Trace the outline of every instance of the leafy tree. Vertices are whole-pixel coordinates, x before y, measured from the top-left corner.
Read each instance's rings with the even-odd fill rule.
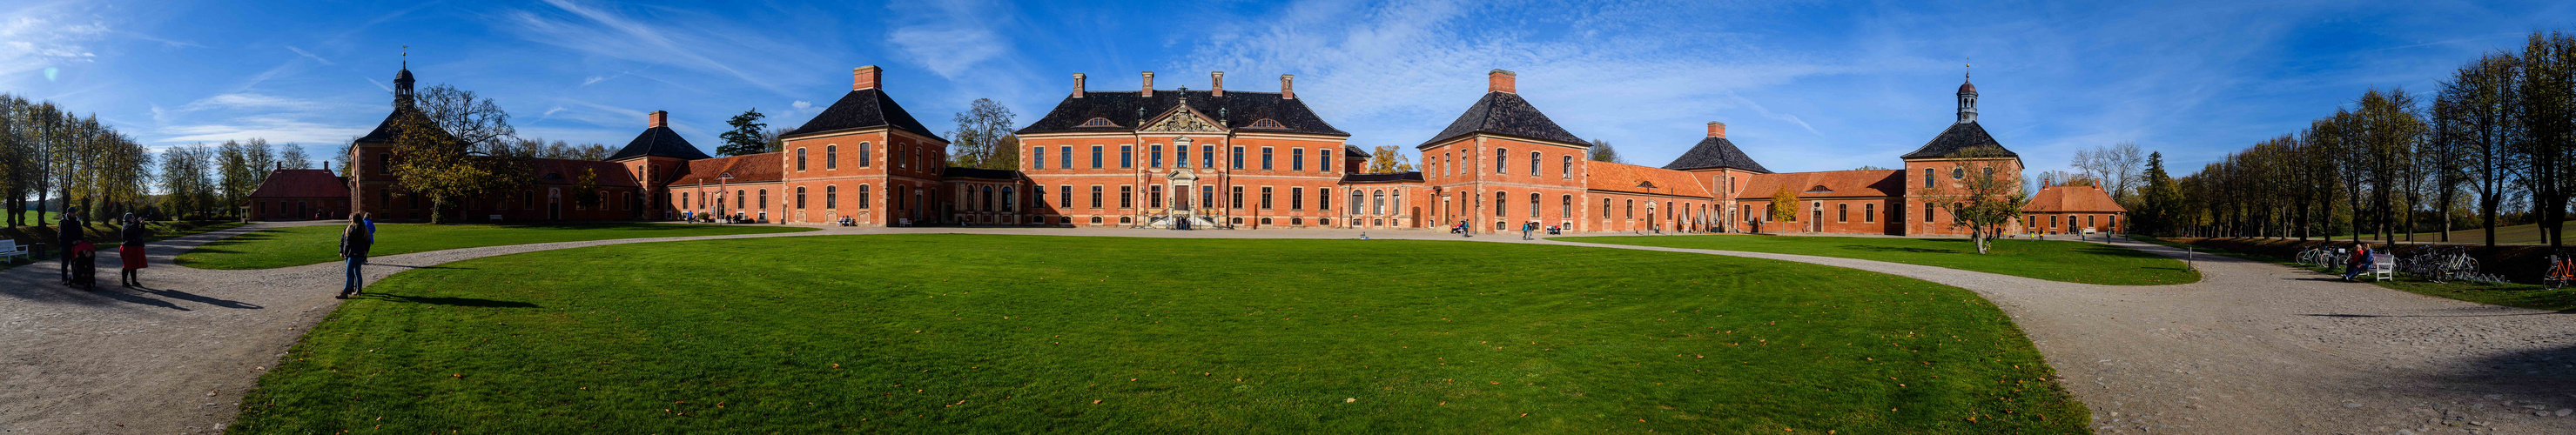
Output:
[[[1771,203],[1768,212],[1767,220],[1783,222],[1795,222],[1800,213],[1800,202],[1797,195],[1784,184],[1775,191],[1770,198]]]
[[[2141,207],[2131,213],[2131,232],[2148,232],[2152,234],[2172,235],[2172,216],[2178,205],[2180,192],[2166,169],[2160,152],[2151,152],[2147,161],[2146,169],[2142,175]]]
[[[1890,168],[1880,167],[1873,165],[1864,165],[1852,170],[1859,171],[1878,171],[1895,170]]]
[[[768,139],[763,130],[766,124],[758,121],[766,116],[752,109],[728,119],[727,123],[732,129],[719,135],[722,143],[717,150],[719,156],[734,156],[763,153],[769,151]]]
[[[463,201],[518,189],[526,183],[532,170],[525,160],[509,152],[515,130],[507,124],[508,115],[493,102],[445,85],[430,88],[418,98],[420,115],[395,117],[394,162],[388,170],[405,195],[420,195],[431,203],[431,223],[445,223],[448,213]]]
[[[2554,250],[2565,247],[2563,229],[2571,192],[2576,190],[2576,156],[2576,36],[2558,32],[2536,33],[2528,37],[2523,53],[2518,85],[2518,129],[2521,135],[2509,148],[2508,158],[2519,164],[2518,179],[2529,198],[2542,234]]]
[[[1367,173],[1397,173],[1414,171],[1414,168],[1400,146],[1373,146],[1373,154],[1367,166]]]
[[[2442,98],[2452,101],[2451,109],[2461,130],[2456,134],[2463,150],[2465,183],[2473,194],[2487,246],[2495,246],[2498,211],[2508,200],[2520,194],[2513,180],[2516,172],[2508,158],[2511,143],[2517,139],[2514,114],[2520,103],[2518,91],[2520,60],[2511,53],[2496,53],[2487,55],[2459,69],[2451,79],[2442,83]]]
[[[1589,152],[1588,158],[1593,161],[1599,161],[1615,163],[1624,163],[1624,161],[1615,149],[1606,140],[1595,139],[1590,142],[1592,146]]]
[[[953,119],[957,126],[949,133],[950,145],[949,166],[990,169],[1018,169],[1018,140],[1012,135],[1014,114],[1002,105],[989,99],[979,99],[971,103],[968,111],[957,113]]]
[[[1946,203],[1939,206],[1950,213],[1954,225],[1968,227],[1979,254],[1990,254],[1990,240],[2003,232],[2004,228],[2020,219],[2028,194],[2022,190],[2023,180],[2010,164],[2011,160],[1997,157],[1992,151],[1972,150],[1965,151],[1952,163],[1954,173],[1964,174],[1947,186],[1926,186],[1917,194],[1933,201]]]

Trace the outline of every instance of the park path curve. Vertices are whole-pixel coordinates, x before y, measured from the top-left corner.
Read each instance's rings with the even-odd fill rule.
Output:
[[[2576,315],[2474,304],[2322,279],[2322,275],[2256,262],[2201,256],[2202,283],[2168,286],[2107,286],[2065,283],[1926,266],[1815,256],[1632,246],[1490,236],[1465,240],[1716,254],[1820,264],[1907,276],[1977,291],[2014,317],[2078,398],[2093,410],[2096,430],[2107,433],[2496,433],[2576,433],[2576,418],[2558,414],[2576,401]],[[204,243],[252,231],[294,225],[264,223],[155,243],[142,290],[108,286],[93,293],[57,287],[51,261],[0,271],[0,388],[0,433],[216,433],[236,415],[241,394],[308,329],[336,308],[337,263],[240,272],[174,267],[169,258]],[[1221,238],[1355,238],[1355,230],[1174,231],[1004,228],[829,228],[814,232],[608,240],[470,248],[377,257],[368,271],[370,283],[405,270],[473,258],[576,247],[665,241],[856,234],[929,233]],[[1425,231],[1371,231],[1374,238],[1455,240],[1455,236]],[[2171,248],[2117,241],[2136,249],[2179,255]],[[103,275],[113,276],[115,255],[102,256]]]

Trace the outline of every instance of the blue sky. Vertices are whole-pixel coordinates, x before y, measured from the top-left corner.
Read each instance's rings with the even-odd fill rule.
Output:
[[[2530,30],[2568,29],[2576,2],[2317,1],[2127,2],[1526,2],[1522,1],[1060,2],[908,1],[890,3],[618,2],[567,0],[524,2],[223,2],[78,0],[0,3],[0,90],[93,113],[153,147],[261,137],[326,153],[373,126],[388,110],[390,81],[405,51],[423,86],[447,83],[493,98],[512,114],[522,136],[622,145],[643,129],[645,111],[670,110],[675,129],[709,150],[727,117],[755,107],[775,125],[797,126],[847,91],[853,66],[883,65],[889,93],[936,130],[975,98],[993,98],[1015,111],[1024,126],[1066,96],[1073,72],[1089,73],[1091,89],[1135,90],[1140,71],[1156,71],[1158,88],[1206,88],[1209,71],[1226,71],[1230,89],[1276,91],[1280,74],[1296,74],[1298,95],[1362,146],[1419,144],[1483,93],[1485,70],[1517,70],[1521,94],[1578,137],[1611,141],[1633,164],[1662,165],[1701,138],[1705,121],[1727,122],[1733,141],[1774,171],[1804,171],[1890,165],[1950,124],[1963,62],[1974,62],[1984,125],[2035,169],[2061,169],[2075,151],[2126,140],[2163,153],[2181,173],[2263,139],[2293,131],[2374,87],[2429,91],[2450,71],[2483,52],[2516,47]]]

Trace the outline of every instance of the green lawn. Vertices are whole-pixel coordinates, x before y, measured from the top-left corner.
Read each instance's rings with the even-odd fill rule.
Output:
[[[2201,277],[2177,259],[2121,247],[2075,241],[1993,240],[1989,254],[1976,254],[1970,240],[1945,238],[1881,238],[1731,235],[1697,235],[1689,236],[1606,236],[1557,238],[1561,241],[1792,254],[1860,259],[1950,268],[2065,282],[2111,285],[2161,285],[2197,282]]]
[[[2399,273],[2396,280],[2373,282],[2382,287],[2424,295],[2486,304],[2545,310],[2576,311],[2576,287],[2551,290],[2539,285],[2514,283],[2494,284],[2461,282],[2439,283],[2424,281],[2412,274]],[[2319,273],[2339,275],[2326,269],[2297,264],[2291,259],[2239,252],[2205,246],[2193,246],[2198,252],[2254,261],[2272,263]],[[2134,240],[2181,248],[2184,244],[2136,235]]]
[[[335,433],[341,430],[486,433],[839,433],[854,432],[1355,433],[1706,432],[1739,433],[2082,433],[2090,414],[2054,382],[2050,368],[2002,312],[1969,291],[1895,276],[1789,262],[1665,252],[1439,241],[1161,239],[971,235],[873,235],[674,242],[594,247],[486,258],[403,272],[348,302],[312,330],[248,395],[234,432]]]
[[[505,225],[463,224],[447,225],[378,223],[377,241],[369,254],[380,256],[474,247],[617,239],[774,233],[811,231],[815,228],[774,226],[651,224],[601,224]],[[266,269],[338,261],[340,225],[321,225],[263,230],[209,243],[178,256],[175,260],[178,265],[204,269]]]

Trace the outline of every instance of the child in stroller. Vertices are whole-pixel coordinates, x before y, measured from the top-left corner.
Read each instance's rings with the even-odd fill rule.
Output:
[[[73,263],[71,268],[72,272],[70,284],[88,290],[95,290],[95,269],[96,247],[91,243],[85,240],[76,242],[72,246],[72,256],[63,260]]]

